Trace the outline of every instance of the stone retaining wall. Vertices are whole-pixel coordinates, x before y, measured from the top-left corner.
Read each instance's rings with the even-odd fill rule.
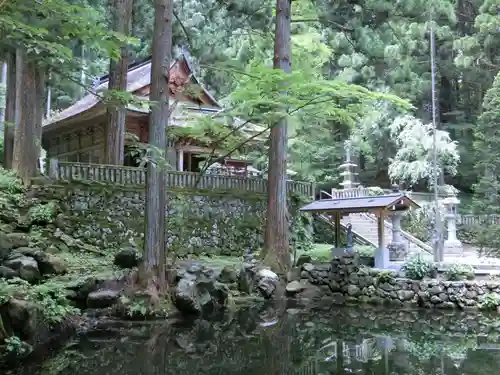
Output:
[[[341,327],[354,327],[364,332],[369,332],[373,334],[394,334],[399,332],[420,334],[425,333],[432,333],[438,338],[449,338],[450,334],[472,335],[489,334],[500,335],[500,327],[496,322],[497,315],[483,313],[479,311],[437,310],[431,313],[427,310],[421,309],[401,309],[383,308],[379,306],[370,306],[366,305],[362,308],[356,307],[348,307],[332,309],[328,309],[327,315],[332,324],[341,331]]]
[[[300,279],[306,279],[312,284],[319,287],[320,295],[329,299],[339,305],[364,303],[378,305],[406,306],[447,309],[452,308],[459,308],[463,310],[478,308],[482,299],[489,295],[494,298],[500,297],[500,283],[491,281],[448,281],[433,279],[417,281],[399,277],[397,272],[385,270],[371,269],[359,266],[359,258],[355,255],[332,259],[331,264],[321,265],[306,264],[302,266]]]
[[[263,229],[265,217],[266,197],[257,193],[213,191],[186,189],[170,189],[168,193],[167,206],[167,239],[172,250],[178,254],[241,255],[247,251],[259,249],[263,241]],[[38,186],[34,188],[36,197],[43,203],[54,202],[59,210],[56,226],[72,237],[101,248],[118,248],[135,244],[140,247],[144,230],[144,216],[145,204],[144,189],[131,186],[116,186],[94,183],[70,183]],[[300,215],[295,215],[292,230],[300,226],[304,227]],[[291,196],[289,208],[293,214],[298,209],[298,205]],[[298,234],[304,232],[297,229]]]

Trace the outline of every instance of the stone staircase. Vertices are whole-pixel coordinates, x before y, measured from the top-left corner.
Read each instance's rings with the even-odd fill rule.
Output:
[[[378,235],[377,218],[373,215],[365,213],[358,213],[356,214],[351,214],[342,218],[341,223],[344,227],[349,223],[351,223],[353,231],[358,235],[363,237],[368,242],[375,247],[378,247]],[[424,256],[432,257],[432,247],[424,243],[405,231],[401,231],[401,236],[404,240],[409,250],[409,256],[420,254]],[[392,226],[390,222],[385,221],[384,236],[384,242],[387,246],[392,240]]]

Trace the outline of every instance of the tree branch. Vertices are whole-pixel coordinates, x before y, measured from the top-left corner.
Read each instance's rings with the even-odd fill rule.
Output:
[[[292,19],[291,22],[294,23],[310,23],[319,22],[317,23],[325,22],[331,25],[335,26],[335,28],[345,31],[353,32],[355,30],[354,29],[330,20],[312,19]]]

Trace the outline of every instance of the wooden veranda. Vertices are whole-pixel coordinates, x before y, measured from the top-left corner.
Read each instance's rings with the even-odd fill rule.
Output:
[[[403,193],[396,192],[394,193],[377,196],[368,196],[349,198],[327,199],[318,200],[308,204],[301,208],[300,211],[312,213],[325,214],[329,216],[333,219],[335,230],[335,242],[334,255],[339,255],[343,254],[344,250],[341,246],[340,240],[341,222],[341,218],[352,213],[370,213],[375,215],[378,220],[378,247],[375,254],[375,267],[380,268],[388,268],[389,264],[389,254],[384,241],[384,221],[387,216],[390,216],[397,212],[405,211],[411,208],[419,208],[420,206],[410,198]]]

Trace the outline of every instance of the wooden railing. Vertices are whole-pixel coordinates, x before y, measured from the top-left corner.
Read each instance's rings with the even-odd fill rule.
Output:
[[[474,215],[466,214],[464,215],[457,215],[457,224],[467,226],[487,224],[495,224],[500,225],[500,215]]]
[[[49,176],[54,179],[65,181],[95,181],[95,182],[121,185],[145,185],[146,181],[146,170],[142,168],[97,164],[61,162],[51,158],[49,168]],[[249,191],[259,193],[267,193],[267,180],[255,177],[245,177],[209,174],[201,175],[195,172],[167,171],[166,176],[166,180],[167,186],[178,188],[192,188],[212,190],[234,190]],[[287,191],[291,193],[296,193],[308,197],[314,197],[314,183],[287,180]]]
[[[357,188],[342,190],[344,189],[331,189],[331,192],[322,192],[325,197],[337,199],[348,198],[356,198],[360,197],[373,196],[381,194],[389,194],[394,192],[389,189],[384,189],[377,187],[355,187]],[[422,202],[432,202],[435,196],[431,193],[414,192],[410,191],[403,191],[406,195],[416,201],[417,203]]]

